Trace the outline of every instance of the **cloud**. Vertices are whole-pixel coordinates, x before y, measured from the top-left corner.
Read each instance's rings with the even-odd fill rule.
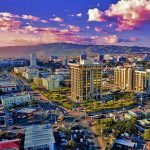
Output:
[[[132,42],[136,42],[140,40],[136,37],[130,37],[130,41]]]
[[[20,18],[18,17],[20,16],[16,15],[6,12],[1,12],[0,14],[0,18],[6,17],[9,18]]]
[[[140,27],[146,22],[150,21],[150,2],[147,0],[127,0],[129,1],[124,0],[120,0],[115,4],[110,5],[109,9],[104,11],[101,11],[96,8],[92,9],[89,9],[88,12],[89,17],[88,21],[95,21],[102,22],[108,20],[116,19],[117,25],[117,26],[116,30],[119,31],[128,30],[132,30]]]
[[[11,18],[7,18],[3,17],[5,18],[0,18],[0,30],[5,31],[13,31],[17,29],[21,26],[21,22],[19,21],[15,21],[15,20]]]
[[[80,13],[76,14],[77,17],[81,17],[82,15],[82,13]]]
[[[114,44],[118,43],[119,39],[117,35],[107,35],[109,36],[105,36],[104,39],[105,44]]]
[[[42,23],[48,23],[50,21],[46,20],[41,20]]]
[[[95,27],[94,30],[97,32],[103,31],[103,29],[99,27]]]
[[[111,23],[105,26],[108,26],[106,27],[112,28],[113,26],[113,24]]]
[[[8,13],[0,13],[0,35],[1,33],[0,41],[1,45],[5,46],[12,45],[29,45],[46,43],[61,42],[71,43],[86,44],[117,44],[123,42],[136,42],[138,39],[135,37],[131,37],[128,39],[122,39],[117,36],[118,35],[97,36],[91,36],[93,37],[83,35],[79,35],[79,32],[81,32],[81,28],[79,26],[64,24],[62,23],[60,24],[61,28],[47,27],[37,27],[30,23],[29,24],[29,20],[37,21],[39,22],[46,23],[50,22],[46,20],[42,20],[41,18],[30,15],[25,15],[21,16]],[[99,32],[103,30],[102,28],[96,27],[95,26],[95,31]],[[59,19],[54,19],[56,18],[53,19],[59,22],[61,18]],[[87,24],[86,29],[90,29],[90,25],[89,27]],[[25,19],[24,21],[21,19]]]
[[[80,32],[81,31],[80,27],[71,25],[68,25],[68,27],[71,31],[76,32]]]
[[[52,21],[59,22],[63,22],[65,20],[59,17],[55,17],[55,18],[49,20]]]
[[[89,15],[88,21],[92,21],[101,22],[105,22],[106,21],[105,14],[101,11],[100,11],[96,8],[92,9],[89,9],[88,12],[88,17]]]
[[[91,38],[93,42],[93,44],[99,45],[103,44],[110,45],[118,45],[120,43],[125,43],[123,42],[127,43],[130,43],[138,41],[139,39],[135,37],[131,37],[126,39],[122,38],[120,38],[116,35],[109,35],[105,36],[92,36]]]
[[[21,18],[26,20],[39,21],[40,19],[41,18],[30,15],[22,15],[22,17]]]
[[[143,0],[135,0],[127,1],[121,0],[116,4],[112,4],[109,9],[109,10],[106,11],[105,14],[110,17],[117,17],[118,21],[118,26],[117,30],[120,31],[127,30],[131,30],[141,26],[143,23],[150,20],[150,5],[149,1]]]
[[[89,31],[90,27],[91,26],[86,26],[86,30],[87,28]]]

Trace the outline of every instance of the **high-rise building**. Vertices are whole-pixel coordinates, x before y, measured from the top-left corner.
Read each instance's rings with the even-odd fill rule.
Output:
[[[119,88],[130,91],[131,90],[138,92],[142,92],[145,91],[150,92],[150,69],[145,70],[147,71],[142,71],[136,70],[134,66],[129,66],[121,67],[119,66],[114,69],[114,80],[115,86],[116,84]]]
[[[31,53],[30,56],[30,66],[36,66],[37,65],[36,60],[36,54],[35,53]]]
[[[87,60],[87,54],[84,52],[83,51],[80,55],[80,61],[82,59],[83,60]]]
[[[87,54],[84,52],[80,54],[80,63],[82,63],[87,60]]]
[[[119,66],[115,68],[114,71],[114,83],[119,87],[123,89],[131,90],[133,86],[132,78],[133,72],[133,66],[129,66],[123,67]]]
[[[97,61],[99,62],[103,62],[104,58],[104,55],[102,55],[98,54],[97,57]]]
[[[71,97],[76,100],[81,100],[96,99],[100,99],[101,95],[101,78],[102,68],[101,64],[97,63],[90,62],[87,60],[86,62],[84,59],[83,63],[81,60],[80,63],[71,63],[69,64],[71,72]]]
[[[133,81],[133,87],[135,91],[145,91],[150,92],[150,69],[145,70],[147,71],[137,71],[137,69],[134,73],[134,77],[133,79],[134,83]]]

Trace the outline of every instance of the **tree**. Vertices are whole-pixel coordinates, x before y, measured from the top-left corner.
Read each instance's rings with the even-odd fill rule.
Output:
[[[144,139],[148,141],[150,141],[150,128],[148,129],[146,129],[144,133]]]
[[[67,145],[68,148],[73,149],[75,148],[75,143],[71,140],[70,140]]]

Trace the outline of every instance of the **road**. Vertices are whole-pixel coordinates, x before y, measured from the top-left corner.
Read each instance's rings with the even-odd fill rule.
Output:
[[[58,125],[62,126],[62,125],[66,128],[70,127],[74,124],[78,124],[82,126],[87,130],[89,135],[90,135],[92,145],[92,149],[95,150],[101,150],[100,145],[98,138],[95,137],[93,132],[90,127],[89,127],[87,122],[80,121],[82,120],[78,117],[80,116],[72,115],[73,114],[69,112],[71,111],[67,111],[68,113],[69,114],[65,115],[65,119],[62,121],[57,123],[56,125]],[[51,108],[51,106],[49,104],[53,105],[57,108],[53,111],[57,114],[60,115],[64,114],[65,111],[66,113],[66,109],[65,109],[58,105],[56,105],[52,102],[45,102],[39,101],[40,104],[44,110],[50,110]],[[75,120],[80,120],[77,122],[75,122]]]
[[[32,93],[37,93],[37,97],[36,95],[35,98],[38,102],[42,110],[43,111],[37,111],[32,117],[28,118],[21,119],[17,120],[17,123],[13,126],[25,126],[35,124],[39,124],[43,123],[47,121],[53,124],[56,122],[58,116],[65,115],[66,111],[67,112],[67,116],[64,117],[73,118],[73,120],[71,120],[71,122],[67,119],[61,122],[58,123],[61,124],[65,124],[66,127],[72,126],[72,121],[76,120],[82,120],[80,119],[79,118],[79,116],[83,116],[85,114],[82,112],[72,111],[68,110],[57,104],[51,101],[41,94],[40,91],[32,91],[29,86],[27,82],[19,77],[11,74],[10,76],[13,81],[18,85],[18,91],[22,91],[25,88],[30,94],[35,95]],[[100,144],[98,138],[94,136],[94,133],[92,129],[88,126],[88,122],[85,121],[87,120],[81,119],[83,120],[77,123],[83,126],[87,129],[89,134],[91,137],[91,143],[93,143],[93,146],[92,146],[94,150],[100,150]],[[52,116],[50,114],[54,114],[53,119]],[[47,111],[50,111],[48,114]],[[53,105],[54,107],[54,108],[52,107]]]

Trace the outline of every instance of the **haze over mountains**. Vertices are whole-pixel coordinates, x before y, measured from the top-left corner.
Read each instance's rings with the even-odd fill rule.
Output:
[[[85,52],[89,53],[87,54],[92,54],[97,53],[104,54],[108,53],[115,54],[121,54],[126,53],[124,54],[131,53],[150,53],[150,48],[144,47],[136,47],[138,46],[130,47],[124,46],[106,45],[81,45],[77,44],[59,43],[52,43],[48,44],[44,44],[28,46],[14,46],[4,47],[0,47],[0,57],[8,57],[29,56],[29,53],[36,51],[39,55],[54,56],[62,56],[73,55],[77,55],[84,51]]]

